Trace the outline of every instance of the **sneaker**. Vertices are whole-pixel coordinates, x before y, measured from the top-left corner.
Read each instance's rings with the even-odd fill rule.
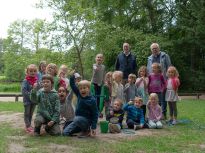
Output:
[[[33,133],[34,131],[33,127],[29,127],[24,130],[28,133]]]
[[[176,119],[175,121],[174,119],[172,122],[172,125],[176,125],[177,123]]]
[[[78,134],[78,138],[85,138],[90,136],[90,130],[89,130],[85,132],[81,132],[79,136]]]

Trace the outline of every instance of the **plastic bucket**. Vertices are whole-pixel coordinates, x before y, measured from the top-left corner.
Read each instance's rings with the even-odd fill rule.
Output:
[[[107,133],[108,131],[108,121],[100,121],[100,129],[101,133]]]

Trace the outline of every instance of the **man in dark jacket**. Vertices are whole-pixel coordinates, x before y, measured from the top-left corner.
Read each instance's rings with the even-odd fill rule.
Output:
[[[123,52],[120,53],[117,57],[115,65],[115,69],[123,72],[123,84],[127,82],[128,76],[128,75],[132,73],[135,74],[136,72],[137,65],[136,63],[136,59],[135,55],[133,55],[130,51],[130,47],[128,43],[124,43],[123,46]]]

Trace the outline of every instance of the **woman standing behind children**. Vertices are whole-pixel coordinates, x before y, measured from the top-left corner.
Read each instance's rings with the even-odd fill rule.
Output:
[[[165,96],[166,101],[168,101],[169,108],[170,112],[170,123],[174,125],[178,122],[176,122],[177,120],[177,106],[176,102],[178,101],[178,93],[177,93],[179,85],[180,85],[179,76],[177,69],[174,66],[170,66],[167,71],[168,81],[167,79],[167,84],[166,88],[167,88]]]
[[[148,124],[149,128],[162,128],[162,124],[160,120],[161,120],[162,116],[162,110],[158,103],[159,99],[158,101],[158,95],[155,93],[151,93],[149,97],[149,101],[147,105],[148,111]]]
[[[109,129],[110,133],[120,133],[121,131],[123,118],[124,116],[124,111],[122,110],[122,106],[123,104],[121,100],[119,99],[115,99],[114,103],[110,110],[108,117],[109,123]]]
[[[149,94],[152,93],[156,93],[158,96],[159,100],[159,104],[162,108],[162,110],[165,110],[166,106],[166,104],[163,99],[163,92],[165,88],[165,81],[163,76],[161,72],[161,67],[159,63],[153,63],[152,66],[152,72],[148,77],[149,81],[148,86],[148,90]],[[163,112],[163,118],[164,120],[166,116],[166,112]]]
[[[126,103],[130,101],[134,100],[134,98],[138,96],[136,84],[135,86],[136,76],[135,74],[129,74],[128,77],[128,82],[125,86],[124,89],[125,97],[125,101]]]
[[[148,75],[146,66],[141,66],[138,71],[138,78],[136,80],[135,85],[137,86],[138,94],[143,100],[143,104],[141,108],[143,109],[144,116],[145,118],[146,112],[146,107],[148,100],[148,80],[149,82],[147,75]]]
[[[105,72],[105,66],[101,63],[103,63],[103,54],[97,54],[95,60],[95,62],[97,63],[93,64],[93,73],[91,81],[94,86],[94,92],[96,93],[92,93],[95,97],[96,95],[97,102],[97,106],[99,111],[100,100],[101,88],[103,84],[104,80]],[[99,115],[102,116],[102,114]]]
[[[112,98],[111,105],[113,105],[115,99],[117,99],[117,98],[122,100],[124,104],[124,93],[123,88],[124,88],[122,84],[123,74],[121,71],[114,71],[112,76],[113,80],[112,85],[112,92],[111,96]]]
[[[25,78],[22,83],[22,91],[24,107],[24,115],[25,131],[29,133],[32,133],[33,131],[33,127],[31,125],[33,113],[36,105],[35,102],[30,99],[30,95],[31,91],[33,88],[34,84],[38,83],[37,82],[37,66],[33,64],[31,64],[27,66],[26,70],[26,74]]]

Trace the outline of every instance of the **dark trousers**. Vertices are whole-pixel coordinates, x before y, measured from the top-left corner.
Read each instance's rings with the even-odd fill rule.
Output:
[[[139,125],[140,123],[140,121],[138,120],[127,119],[127,121],[126,122],[129,129],[134,129],[134,125]]]
[[[36,105],[34,104],[27,104],[29,105],[24,105],[24,120],[26,128],[30,127],[31,125],[33,113],[35,109]]]
[[[177,109],[176,102],[168,102],[169,106],[170,113],[170,117],[173,118],[173,117],[176,118],[177,116]]]
[[[100,99],[101,91],[101,86],[96,85],[98,84],[92,83],[94,84],[95,94],[95,95],[97,99],[97,106],[99,112]]]
[[[63,133],[64,136],[71,136],[75,133],[81,132],[85,132],[89,130],[90,124],[89,120],[84,117],[80,116],[75,116],[75,117],[72,123],[71,123],[66,127],[64,128]]]
[[[146,105],[142,105],[141,107],[143,111],[144,117],[145,120],[146,112]]]

